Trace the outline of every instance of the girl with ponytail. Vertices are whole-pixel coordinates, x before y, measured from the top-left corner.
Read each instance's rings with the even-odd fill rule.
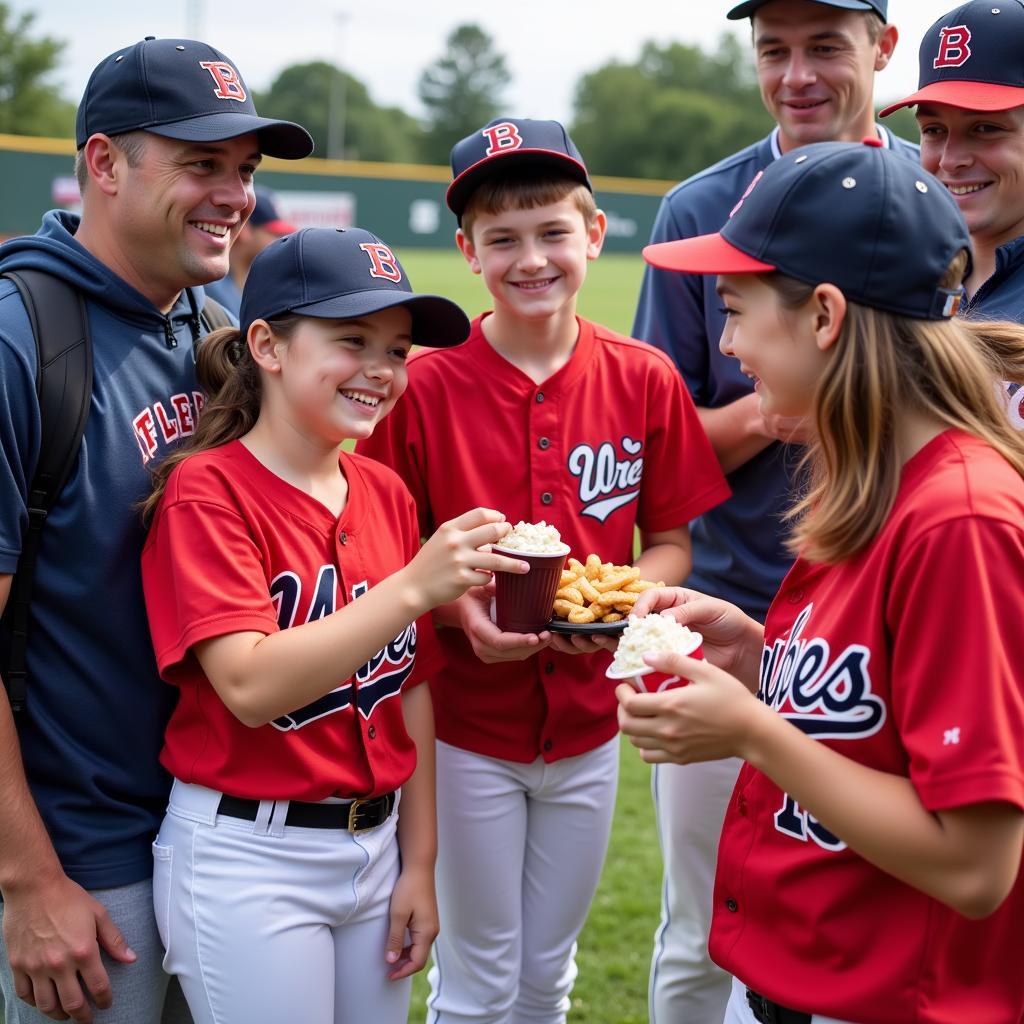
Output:
[[[411,345],[446,346],[463,342],[470,327],[461,309],[444,298],[413,294],[400,264],[386,244],[364,230],[307,229],[275,241],[255,259],[244,287],[239,328],[211,333],[197,353],[197,375],[209,398],[190,441],[160,466],[145,514],[152,524],[141,563],[146,602],[160,675],[180,692],[160,760],[175,778],[167,813],[154,846],[154,903],[168,971],[178,975],[196,1024],[358,1024],[405,1024],[412,973],[422,968],[438,926],[433,880],[435,841],[432,704],[424,681],[438,660],[429,611],[488,581],[493,571],[527,571],[527,565],[489,550],[510,529],[500,512],[478,508],[444,525],[421,547],[413,499],[394,473],[367,458],[339,451],[343,441],[368,437],[406,388],[405,360]]]
[[[636,613],[660,612],[702,632],[706,662],[673,655],[647,655],[648,665],[692,681],[685,687],[650,696],[619,686],[620,724],[647,761],[687,763],[737,755],[745,760],[727,813],[719,849],[709,953],[735,976],[726,1024],[772,1021],[809,1024],[1024,1020],[1024,982],[1019,961],[1024,882],[1020,874],[1024,822],[1024,436],[1007,422],[999,396],[1000,380],[1024,381],[1024,328],[1008,323],[974,323],[955,318],[971,258],[968,232],[950,192],[911,162],[868,141],[809,145],[785,155],[764,171],[719,234],[648,247],[647,262],[669,270],[715,274],[728,321],[720,346],[754,379],[764,413],[805,418],[815,433],[806,456],[804,493],[791,512],[794,562],[762,625],[726,603],[683,588],[641,594]]]

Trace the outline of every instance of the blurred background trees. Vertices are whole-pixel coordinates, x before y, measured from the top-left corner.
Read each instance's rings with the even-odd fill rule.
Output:
[[[58,137],[73,136],[76,104],[64,99],[52,80],[64,43],[49,37],[32,38],[33,13],[25,13],[16,17],[6,3],[0,3],[0,133]]]
[[[583,75],[577,84],[569,129],[594,175],[681,180],[762,137],[773,125],[762,105],[748,47],[735,36],[725,32],[711,51],[680,43],[646,43],[635,61],[614,60]],[[452,144],[496,116],[518,114],[503,104],[512,75],[491,37],[476,24],[462,24],[447,37],[444,51],[423,69],[417,85],[423,113],[419,119],[400,108],[377,105],[367,85],[353,73],[323,60],[289,66],[255,100],[262,115],[296,121],[308,127],[316,142],[316,155],[380,162],[447,164]],[[63,98],[53,79],[64,43],[47,37],[33,38],[31,14],[16,16],[0,1],[0,133],[63,136],[73,135],[75,104]],[[885,122],[896,132],[917,141],[917,128],[912,111],[902,110]]]
[[[502,113],[502,100],[505,89],[511,80],[504,56],[496,52],[492,38],[476,25],[466,24],[458,27],[448,36],[446,53],[425,69],[419,80],[418,95],[427,113],[423,152],[425,162],[443,164],[448,163],[450,151],[454,143]]]

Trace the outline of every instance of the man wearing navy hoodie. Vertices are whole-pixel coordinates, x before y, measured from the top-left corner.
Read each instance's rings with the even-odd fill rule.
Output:
[[[58,211],[48,212],[38,233],[0,246],[0,271],[37,268],[72,283],[84,296],[92,340],[94,368],[90,409],[77,463],[44,528],[35,572],[29,645],[27,707],[14,721],[4,689],[0,687],[0,891],[3,897],[0,978],[7,1024],[38,1024],[48,1019],[146,1024],[188,1019],[186,1010],[164,1010],[167,983],[153,910],[151,844],[165,807],[169,783],[157,760],[172,691],[160,682],[149,642],[139,572],[143,533],[135,505],[149,490],[148,466],[193,430],[201,399],[194,382],[194,347],[202,335],[203,285],[227,273],[229,246],[255,205],[252,178],[262,154],[299,159],[312,151],[312,139],[299,125],[260,118],[233,62],[206,43],[148,38],[109,55],[93,72],[78,111],[76,171],[82,191],[82,218]],[[0,609],[6,604],[27,526],[28,491],[40,450],[36,344],[20,296],[7,279],[0,281],[0,373],[6,398],[0,409]]]

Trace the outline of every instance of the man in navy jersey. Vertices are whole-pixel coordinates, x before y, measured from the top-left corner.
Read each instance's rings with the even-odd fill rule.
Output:
[[[203,285],[227,273],[229,245],[253,210],[253,173],[263,153],[290,159],[309,155],[313,139],[298,125],[258,117],[246,85],[229,58],[203,42],[150,38],[110,54],[93,72],[78,110],[76,171],[82,191],[82,217],[51,211],[36,234],[0,247],[0,271],[41,270],[66,281],[83,295],[92,341],[93,375],[89,414],[75,468],[43,527],[32,592],[25,710],[14,719],[4,688],[0,688],[0,891],[3,897],[0,978],[6,1024],[41,1024],[48,1019],[140,1024],[190,1020],[183,1003],[164,1002],[169,989],[153,912],[151,845],[166,807],[169,780],[158,763],[171,692],[158,677],[145,616],[139,564],[144,534],[136,505],[150,490],[147,466],[193,430],[202,398],[195,389],[193,347],[204,331],[200,317]],[[35,340],[21,297],[9,279],[0,282],[0,374],[6,396],[0,416],[0,610],[6,605],[25,539],[32,481],[42,441]]]

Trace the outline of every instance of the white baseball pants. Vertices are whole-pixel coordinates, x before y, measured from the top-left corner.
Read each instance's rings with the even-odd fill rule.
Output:
[[[652,772],[652,785],[664,866],[661,921],[655,936],[650,980],[649,1001],[649,1024],[721,1024],[729,998],[731,976],[713,963],[708,954],[708,945],[718,844],[726,811],[742,761],[732,758],[688,765],[658,764]]]
[[[153,891],[158,930],[166,950],[163,969],[178,976],[196,1024],[368,1024],[406,1024],[412,980],[388,981],[385,958],[390,898],[399,870],[395,812],[378,828],[358,835],[339,829],[285,827],[288,802],[263,801],[255,822],[216,814],[220,792],[175,781],[168,810],[153,848],[155,863]]]
[[[600,876],[611,827],[618,773],[619,737],[586,754],[548,764],[540,758],[527,765],[485,757],[439,742],[437,748],[439,858],[437,879],[442,931],[434,947],[434,965],[430,972],[427,1024],[564,1024],[577,971],[575,961],[576,938],[583,925]]]

